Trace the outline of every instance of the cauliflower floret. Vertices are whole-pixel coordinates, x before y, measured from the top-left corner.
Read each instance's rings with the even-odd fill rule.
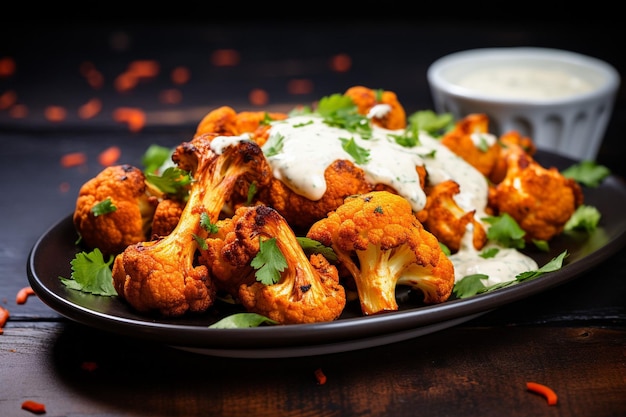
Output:
[[[185,202],[177,199],[167,198],[160,201],[157,206],[153,217],[152,226],[152,236],[156,239],[170,234],[178,224],[179,220],[185,206]]]
[[[368,115],[376,105],[385,105],[389,106],[389,111],[378,114],[375,112],[371,116],[372,123],[384,128],[391,130],[402,129],[406,128],[406,114],[404,108],[398,100],[396,94],[390,91],[379,91],[361,86],[354,86],[347,90],[343,95],[351,97],[358,109],[359,114]]]
[[[534,239],[547,241],[562,232],[566,223],[575,211],[583,202],[584,197],[581,189],[577,182],[564,176],[554,167],[544,168],[531,157],[521,146],[508,145],[506,158],[507,166],[506,176],[503,181],[489,189],[489,205],[493,210],[495,215],[507,213],[516,220],[520,227],[526,232],[525,239],[530,242]]]
[[[212,133],[229,136],[237,136],[245,133],[249,133],[253,134],[254,139],[261,147],[268,138],[267,132],[270,125],[264,121],[271,120],[282,120],[288,117],[287,114],[279,112],[265,112],[261,111],[255,112],[250,111],[237,113],[234,109],[228,106],[222,106],[206,114],[197,126],[196,135],[207,133]]]
[[[327,185],[327,189],[322,198],[316,201],[311,200],[294,192],[280,180],[273,178],[269,187],[259,190],[258,198],[265,204],[274,208],[281,214],[294,229],[306,230],[316,221],[325,217],[329,212],[334,210],[342,204],[345,198],[351,195],[365,193],[372,190],[372,186],[365,179],[364,171],[348,160],[336,160],[325,170],[324,177]]]
[[[486,244],[487,236],[485,229],[481,223],[474,217],[476,210],[465,212],[454,199],[454,195],[459,194],[460,190],[459,184],[452,180],[447,180],[433,186],[426,187],[427,202],[424,209],[415,214],[429,232],[435,235],[439,241],[447,246],[453,254],[460,249],[463,238],[467,231],[470,224],[474,249],[479,250]]]
[[[139,168],[126,164],[107,167],[95,177],[83,184],[79,191],[73,216],[74,225],[83,242],[90,248],[99,248],[104,254],[118,254],[131,244],[148,240],[153,215],[159,199],[147,193],[144,173]],[[110,198],[111,209],[102,214],[94,214],[94,207]]]
[[[513,130],[503,134],[499,137],[500,151],[497,160],[489,176],[489,179],[492,183],[497,184],[503,180],[507,172],[507,155],[511,152],[520,152],[520,147],[523,152],[532,157],[535,155],[537,149],[533,141],[529,137],[523,136],[517,131]]]
[[[375,191],[362,195],[348,197],[343,205],[323,219],[315,223],[307,233],[308,237],[333,248],[341,265],[349,271],[355,282],[363,314],[368,315],[397,310],[398,306],[395,296],[396,285],[406,285],[423,293],[423,301],[428,304],[439,303],[449,299],[455,280],[453,264],[441,249],[436,238],[426,230],[414,215],[409,202],[400,196],[386,191]]]
[[[263,315],[281,324],[308,323],[337,320],[346,304],[345,289],[339,283],[337,269],[319,254],[314,254],[308,259],[287,222],[277,211],[267,206],[258,205],[253,207],[240,207],[233,218],[219,255],[225,261],[234,266],[234,270],[228,271],[239,286],[238,293],[234,295],[241,303],[247,311]],[[257,282],[251,262],[259,254],[261,242],[274,238],[276,245],[286,262],[286,266],[280,273],[280,277],[273,283]]]
[[[174,230],[166,236],[154,241],[137,243],[129,246],[115,258],[112,274],[115,288],[119,296],[140,312],[158,312],[164,316],[180,316],[188,312],[204,312],[213,304],[216,292],[215,286],[209,275],[207,266],[198,264],[196,260],[199,244],[209,235],[202,222],[204,214],[212,224],[216,222],[225,203],[235,192],[241,192],[253,182],[265,183],[272,173],[259,146],[249,141],[242,141],[228,145],[218,154],[211,146],[215,135],[199,135],[190,142],[184,142],[176,148],[172,158],[179,167],[190,172],[194,178],[185,207]]]
[[[445,134],[441,139],[441,143],[448,148],[461,157],[485,176],[489,176],[496,165],[500,152],[501,147],[495,137],[489,134],[488,125],[488,117],[484,114],[471,114],[456,122],[455,128]]]

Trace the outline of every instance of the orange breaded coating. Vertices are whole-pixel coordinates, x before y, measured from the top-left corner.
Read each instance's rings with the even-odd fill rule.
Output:
[[[246,133],[254,134],[253,138],[261,147],[267,139],[267,132],[269,125],[265,121],[278,120],[283,120],[289,116],[285,113],[260,111],[256,112],[241,112],[237,113],[234,109],[228,106],[222,106],[206,114],[197,126],[196,135],[207,133],[211,133],[228,136],[237,136]]]
[[[171,233],[178,223],[185,205],[185,203],[176,199],[163,199],[158,204],[155,211],[152,224],[152,236],[155,238],[163,237]]]
[[[485,229],[479,221],[474,218],[475,210],[466,212],[458,206],[453,197],[461,192],[459,184],[451,180],[447,180],[426,188],[427,201],[424,209],[416,214],[417,218],[422,222],[428,231],[436,236],[440,242],[446,245],[453,254],[460,249],[463,238],[466,233],[468,225],[471,225],[472,242],[475,249],[480,250],[486,244],[487,236]]]
[[[372,117],[372,123],[384,128],[392,130],[403,129],[406,127],[406,114],[404,108],[398,100],[396,94],[390,91],[379,91],[361,86],[354,86],[347,90],[344,95],[351,97],[357,107],[360,114],[367,115],[373,107],[379,104],[385,104],[390,106],[390,111],[385,114],[381,117]]]
[[[149,196],[146,192],[145,176],[139,168],[126,164],[107,167],[95,177],[83,184],[79,191],[73,215],[73,221],[76,229],[85,244],[91,248],[98,248],[105,254],[117,254],[124,250],[128,245],[147,240],[153,215],[158,201],[155,197]],[[96,215],[93,210],[96,205],[108,199],[116,209],[107,213]]]
[[[274,283],[253,282],[240,284],[237,297],[246,310],[263,315],[281,324],[310,323],[332,321],[339,317],[346,303],[345,290],[339,282],[337,269],[321,255],[315,254],[308,258],[299,244],[293,231],[283,217],[275,210],[266,206],[259,205],[251,207],[240,207],[233,218],[234,225],[233,230],[229,233],[222,250],[224,257],[239,270],[250,270],[250,263],[260,251],[260,240],[274,239],[287,264],[286,268],[280,272],[280,277]],[[241,282],[236,275],[234,279]]]
[[[183,142],[174,151],[172,158],[179,168],[189,171],[194,179],[191,185],[187,202],[173,231],[166,236],[157,240],[129,245],[114,261],[112,273],[114,286],[119,296],[137,310],[143,312],[155,312],[163,316],[175,317],[190,312],[204,312],[213,304],[216,293],[215,285],[210,278],[207,266],[197,263],[197,256],[202,243],[208,236],[210,228],[203,226],[208,222],[213,224],[217,221],[226,201],[231,198],[233,193],[241,192],[255,181],[262,185],[272,173],[259,146],[249,141],[235,142],[216,152],[212,146],[215,135],[198,135],[190,142]]]
[[[499,141],[501,145],[497,161],[488,177],[492,183],[496,184],[502,181],[506,175],[507,167],[507,156],[509,152],[519,152],[521,147],[522,151],[532,157],[536,152],[536,146],[530,137],[523,136],[517,131],[510,131],[500,136]]]
[[[327,246],[331,246],[337,255],[339,263],[349,271],[356,285],[363,315],[369,315],[398,310],[398,305],[395,296],[396,285],[409,286],[422,292],[424,302],[428,304],[440,303],[448,299],[451,294],[455,279],[453,264],[440,247],[437,238],[425,229],[413,213],[410,203],[402,197],[386,191],[375,191],[369,193],[346,198],[345,203],[327,217],[315,223],[310,229],[306,236]]]
[[[548,241],[562,232],[566,223],[575,211],[583,202],[584,196],[578,183],[572,179],[566,178],[555,167],[545,168],[538,163],[519,146],[511,145],[507,149],[507,170],[504,180],[489,189],[489,205],[496,215],[507,213],[512,216],[526,233],[525,238],[528,242],[535,239]]]
[[[320,200],[314,201],[298,194],[293,191],[278,179],[273,178],[269,187],[259,190],[259,200],[277,210],[288,222],[295,229],[306,229],[317,220],[326,217],[327,213],[334,210],[342,204],[347,196],[368,192],[372,190],[372,186],[365,180],[364,171],[348,160],[335,160],[326,170],[324,175],[327,186],[327,190]]]
[[[461,157],[485,176],[489,176],[497,162],[500,152],[500,146],[498,142],[489,143],[480,136],[489,134],[488,117],[484,114],[470,114],[457,122],[452,130],[443,135],[441,139],[441,143],[448,148]]]

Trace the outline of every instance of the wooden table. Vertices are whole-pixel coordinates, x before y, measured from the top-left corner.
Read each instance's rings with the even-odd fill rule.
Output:
[[[396,91],[410,112],[431,106],[424,73],[429,62],[445,53],[470,47],[521,44],[570,48],[605,58],[623,70],[623,28],[598,28],[592,41],[577,32],[498,25],[479,28],[430,22],[412,25],[402,23],[381,27],[375,42],[397,41],[389,50],[353,40],[367,32],[363,27],[344,32],[317,31],[308,26],[299,28],[298,51],[277,28],[254,32],[266,37],[251,49],[242,27],[188,26],[165,31],[156,27],[81,26],[37,31],[34,27],[15,28],[1,55],[15,55],[20,66],[13,79],[0,79],[0,93],[13,87],[30,112],[24,119],[10,118],[6,110],[0,111],[0,303],[11,315],[0,338],[0,417],[30,415],[20,407],[27,399],[45,404],[48,416],[201,416],[577,416],[609,417],[626,415],[626,253],[625,247],[596,267],[564,285],[499,308],[469,322],[431,334],[388,345],[347,352],[292,358],[239,359],[196,354],[136,338],[101,331],[70,321],[33,296],[24,304],[16,304],[16,293],[27,285],[26,264],[31,247],[47,228],[72,211],[79,186],[102,169],[97,160],[99,153],[111,146],[120,146],[122,161],[137,165],[147,146],[154,143],[170,146],[190,138],[203,112],[218,104],[246,107],[249,90],[260,86],[270,93],[269,107],[279,108],[360,84]],[[623,177],[623,144],[626,116],[622,89],[599,161]],[[161,78],[148,80],[126,95],[112,88],[113,78],[133,59],[155,59],[161,64]],[[173,87],[165,74],[179,64],[192,68],[192,81],[180,88],[184,98],[178,106],[159,103],[158,92]],[[124,106],[146,110],[148,124],[138,132],[130,132],[127,125],[112,121],[113,109]],[[218,47],[240,51],[241,64],[228,70],[210,65],[210,52]],[[90,90],[77,70],[82,61],[90,61],[103,71],[105,82],[102,90]],[[353,68],[349,73],[330,73],[325,65],[329,56],[344,52],[351,56]],[[526,390],[526,381],[545,383],[559,394],[559,404],[550,407],[544,398]],[[102,98],[103,110],[95,119],[81,120],[75,110],[93,96]],[[291,78],[313,80],[314,92],[301,96],[287,95],[284,84]],[[64,121],[52,123],[43,116],[47,105],[60,105],[69,110]],[[63,154],[84,152],[87,163],[65,169],[60,163]],[[131,43],[132,48],[111,50],[112,41]],[[328,380],[320,385],[313,373],[321,368]]]

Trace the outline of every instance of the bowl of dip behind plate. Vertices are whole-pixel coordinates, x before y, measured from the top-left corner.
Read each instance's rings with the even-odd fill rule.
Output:
[[[515,130],[531,138],[539,149],[550,151],[578,160],[595,160],[611,116],[620,80],[619,74],[610,64],[592,57],[558,49],[527,47],[512,47],[508,48],[484,48],[457,52],[438,59],[429,67],[427,75],[435,108],[438,113],[451,113],[458,119],[474,113],[485,113],[489,118],[489,132],[499,135]]]

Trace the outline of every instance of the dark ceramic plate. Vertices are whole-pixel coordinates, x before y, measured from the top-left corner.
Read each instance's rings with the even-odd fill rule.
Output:
[[[340,319],[332,322],[240,329],[210,329],[209,325],[233,311],[227,306],[216,305],[209,313],[175,319],[166,319],[139,314],[117,297],[94,296],[65,288],[58,276],[69,277],[71,273],[70,262],[81,249],[75,245],[77,237],[70,215],[61,220],[42,235],[32,248],[27,267],[30,284],[41,299],[52,308],[69,319],[103,330],[145,339],[204,354],[235,357],[289,357],[340,352],[393,343],[433,332],[465,322],[496,308],[557,286],[571,280],[597,265],[615,253],[626,244],[626,217],[623,211],[626,206],[626,185],[622,179],[610,175],[599,188],[584,188],[585,204],[595,206],[603,214],[599,228],[591,234],[570,234],[561,236],[552,241],[550,253],[528,252],[540,266],[567,249],[570,255],[560,270],[520,284],[465,299],[453,299],[441,304],[426,306],[414,301],[406,294],[399,293],[400,311],[362,318],[357,303],[349,303]],[[539,152],[537,159],[544,166],[555,166],[561,170],[575,162],[547,152]]]

